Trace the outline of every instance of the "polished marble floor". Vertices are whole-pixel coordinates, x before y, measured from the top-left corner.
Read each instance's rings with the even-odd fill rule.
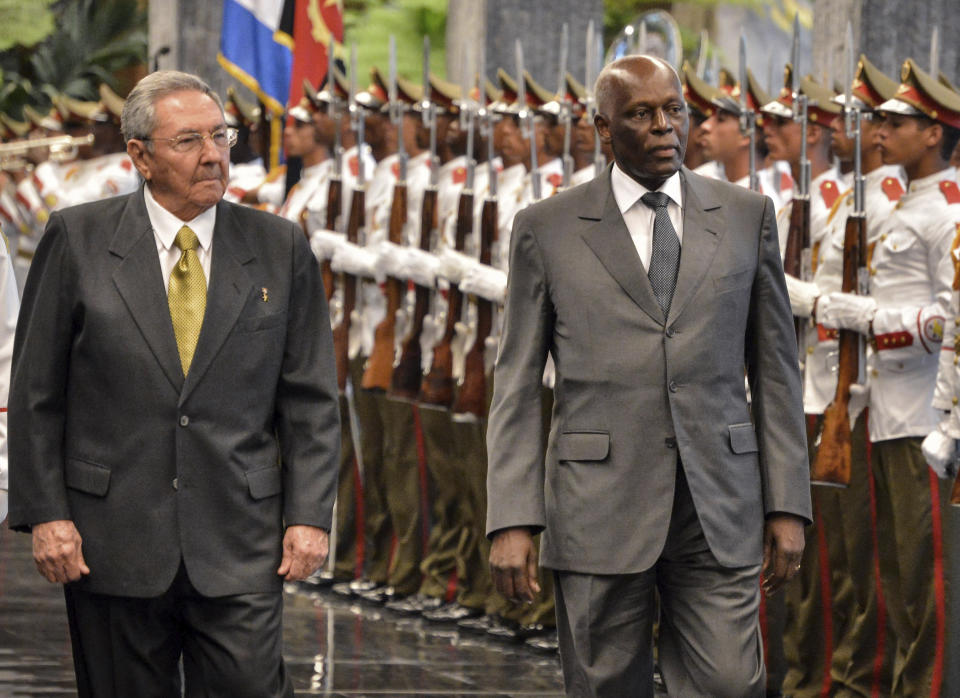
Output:
[[[351,604],[330,594],[305,594],[290,588],[285,605],[285,655],[298,695],[345,696],[443,696],[448,697],[563,696],[558,659],[518,646],[461,634],[449,628],[438,628],[421,620],[405,619],[375,607]],[[75,696],[69,640],[61,588],[41,580],[32,562],[29,537],[0,527],[0,697],[11,698],[50,696]]]

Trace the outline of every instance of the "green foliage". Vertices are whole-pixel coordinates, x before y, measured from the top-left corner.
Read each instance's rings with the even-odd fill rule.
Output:
[[[445,75],[445,39],[447,8],[447,0],[352,0],[344,3],[345,43],[349,54],[349,48],[353,42],[357,44],[359,84],[363,86],[372,67],[376,66],[386,75],[389,64],[389,36],[394,35],[397,45],[398,74],[420,83],[422,71],[422,48],[424,35],[429,36],[431,45],[431,70],[441,76]]]
[[[24,43],[0,53],[0,66],[4,71],[4,88],[0,93],[0,105],[14,113],[20,110],[20,97],[25,89],[31,102],[42,109],[49,106],[49,96],[55,93],[64,93],[72,97],[85,100],[98,100],[98,85],[103,82],[117,89],[115,72],[146,60],[147,46],[147,19],[145,11],[138,0],[64,0],[55,5],[55,30],[40,43],[30,48]],[[19,4],[52,5],[47,1],[8,0]],[[0,0],[0,12],[8,1]]]
[[[49,8],[56,0],[0,0],[0,52],[16,46],[30,47],[43,40],[54,31],[54,15]]]

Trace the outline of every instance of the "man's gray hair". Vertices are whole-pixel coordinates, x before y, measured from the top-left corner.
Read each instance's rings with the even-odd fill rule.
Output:
[[[155,102],[172,93],[183,91],[196,91],[211,97],[223,113],[223,106],[221,98],[207,83],[197,76],[183,72],[171,70],[164,70],[152,73],[141,79],[127,97],[121,114],[121,130],[125,142],[131,139],[144,139],[150,137],[156,126]]]

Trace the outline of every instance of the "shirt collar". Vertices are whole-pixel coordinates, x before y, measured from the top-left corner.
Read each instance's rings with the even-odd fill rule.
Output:
[[[953,167],[949,167],[930,175],[910,181],[908,185],[908,192],[912,193],[938,187],[940,182],[944,180],[956,181],[956,169]]]
[[[611,186],[621,215],[631,208],[640,200],[642,196],[650,190],[626,174],[615,162],[611,174]],[[657,190],[666,194],[670,197],[671,201],[682,208],[682,188],[679,170],[667,179],[661,187]]]
[[[144,189],[144,199],[151,225],[156,236],[163,246],[165,250],[169,251],[180,228],[184,225],[188,225],[197,236],[201,249],[208,251],[211,247],[217,207],[212,206],[190,221],[183,221],[160,205],[152,195],[148,184]]]

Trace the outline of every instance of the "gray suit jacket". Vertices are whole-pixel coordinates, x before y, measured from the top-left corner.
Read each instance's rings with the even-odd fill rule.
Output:
[[[669,317],[665,320],[615,201],[608,168],[593,181],[532,206],[517,215],[512,235],[508,292],[488,430],[488,533],[517,525],[543,531],[540,563],[549,568],[597,574],[634,573],[652,567],[663,547],[671,514],[678,454],[710,549],[725,566],[756,565],[761,558],[764,515],[782,511],[810,519],[808,463],[793,323],[783,277],[774,213],[769,198],[682,170],[684,223],[680,268]],[[556,363],[555,400],[547,449],[544,455],[539,403],[541,376],[548,352]],[[744,386],[745,370],[751,383],[752,410]]]
[[[182,558],[194,587],[208,596],[279,590],[282,582],[277,575],[284,524],[308,524],[329,529],[337,475],[339,415],[328,313],[318,266],[299,228],[281,218],[224,202],[218,204],[205,318],[188,377],[182,374],[154,237],[142,192],[55,212],[40,243],[26,284],[15,344],[9,417],[11,527],[23,530],[50,520],[73,519],[83,539],[83,553],[92,573],[80,583],[91,592],[140,597],[156,596],[169,588]]]

